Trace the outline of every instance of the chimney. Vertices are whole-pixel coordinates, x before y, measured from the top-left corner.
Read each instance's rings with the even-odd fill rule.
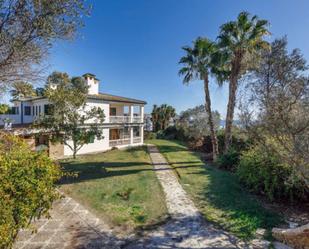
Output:
[[[99,92],[99,81],[94,74],[88,73],[84,74],[83,77],[84,77],[86,81],[88,86],[89,86],[88,93],[88,94],[93,95],[98,94]]]

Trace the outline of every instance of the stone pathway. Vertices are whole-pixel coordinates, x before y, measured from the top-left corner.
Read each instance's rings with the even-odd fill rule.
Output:
[[[187,248],[243,248],[268,248],[266,244],[261,244],[253,246],[246,245],[235,237],[221,230],[217,229],[212,225],[205,222],[203,218],[180,184],[175,174],[163,156],[159,152],[155,146],[149,144],[148,148],[152,162],[156,171],[157,176],[163,188],[166,198],[167,207],[172,219],[166,224],[160,227],[154,231],[146,232],[142,235],[140,239],[125,248],[129,249],[154,248]]]
[[[51,213],[51,219],[41,219],[32,223],[37,229],[37,233],[32,233],[28,230],[24,230],[19,233],[17,241],[14,246],[14,249],[74,249],[116,249],[121,248],[121,246],[127,242],[114,236],[111,229],[97,218],[81,205],[68,196],[54,203]]]

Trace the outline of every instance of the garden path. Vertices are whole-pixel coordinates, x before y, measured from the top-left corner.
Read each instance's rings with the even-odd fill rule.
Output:
[[[235,237],[224,231],[216,228],[213,225],[206,222],[205,221],[192,201],[182,187],[179,182],[176,175],[171,167],[166,160],[154,145],[148,145],[149,152],[155,171],[165,193],[167,206],[169,213],[171,216],[171,220],[165,224],[157,228],[156,230],[143,233],[140,239],[125,248],[129,249],[152,248],[187,248],[226,248],[268,248],[268,243],[264,241],[255,241],[254,245],[247,245]]]
[[[18,236],[17,242],[14,245],[14,249],[91,249],[119,249],[125,242],[125,241],[114,236],[110,228],[81,205],[69,197],[65,197],[55,202],[51,211],[51,218],[47,219],[43,218],[32,223],[32,225],[37,229],[37,233],[32,233],[29,229],[21,231]]]
[[[50,219],[41,219],[32,223],[37,229],[37,233],[33,233],[29,230],[20,231],[17,241],[14,246],[14,249],[100,249],[140,249],[145,248],[152,249],[165,249],[180,248],[185,249],[198,248],[202,249],[211,248],[267,248],[269,244],[262,241],[258,241],[253,245],[246,245],[237,238],[222,230],[216,228],[205,221],[178,181],[177,177],[168,163],[155,146],[149,144],[148,148],[154,169],[165,193],[167,207],[171,218],[168,222],[150,231],[145,231],[140,234],[130,238],[121,238],[116,236],[114,231],[81,205],[69,197],[65,197],[54,203]]]

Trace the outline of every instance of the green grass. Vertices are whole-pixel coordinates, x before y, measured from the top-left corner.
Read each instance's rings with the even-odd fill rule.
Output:
[[[263,228],[269,230],[282,222],[282,218],[277,214],[263,208],[259,201],[244,190],[238,181],[235,175],[229,172],[220,170],[210,165],[205,165],[200,159],[199,154],[189,151],[185,146],[180,143],[175,141],[159,140],[149,140],[148,143],[157,145],[160,151],[177,172],[181,183],[187,192],[192,196],[195,203],[206,219],[218,225],[226,230],[231,232],[241,238],[247,240],[252,239],[257,228]]]
[[[94,212],[106,222],[120,232],[127,233],[131,232],[139,227],[151,225],[161,221],[166,215],[167,211],[164,200],[164,195],[150,163],[150,159],[145,147],[139,147],[126,150],[115,150],[103,153],[84,156],[80,156],[75,160],[62,160],[61,164],[66,172],[77,172],[79,177],[63,179],[61,183],[61,189],[66,193],[86,206]]]

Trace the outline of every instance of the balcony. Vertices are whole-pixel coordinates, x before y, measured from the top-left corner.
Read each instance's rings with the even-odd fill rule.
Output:
[[[129,145],[130,143],[130,138],[127,138],[123,139],[111,140],[110,139],[109,144],[110,147],[114,147],[124,145]]]
[[[134,145],[136,143],[141,143],[142,141],[141,137],[134,137],[133,140]]]
[[[142,117],[140,116],[133,116],[132,118],[129,116],[110,116],[109,118],[109,122],[112,123],[142,123],[143,121]]]
[[[129,145],[130,143],[130,138],[121,138],[123,139],[111,140],[109,142],[109,146],[112,147],[120,146],[125,145]],[[133,140],[133,144],[141,143],[142,141],[141,137],[134,137]]]

